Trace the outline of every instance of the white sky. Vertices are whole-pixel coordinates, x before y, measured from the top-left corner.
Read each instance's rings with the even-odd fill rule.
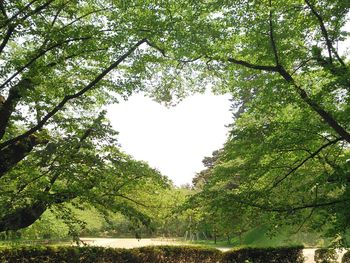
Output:
[[[210,156],[213,151],[222,147],[227,137],[228,128],[224,127],[232,122],[232,115],[229,110],[231,105],[228,95],[223,95],[217,96],[210,93],[198,94],[187,98],[175,107],[167,108],[155,102],[141,94],[133,95],[128,101],[110,106],[108,110],[108,116],[115,130],[119,131],[119,142],[122,146],[123,151],[133,156],[135,159],[147,161],[151,166],[160,170],[163,174],[168,176],[176,185],[180,185],[190,183],[195,174],[204,168],[201,161],[206,156]]]
[[[134,157],[135,159],[147,161],[151,166],[159,169],[163,174],[168,176],[176,185],[180,185],[190,183],[195,174],[204,168],[201,161],[206,156],[210,156],[213,151],[221,148],[227,137],[228,128],[224,127],[232,122],[232,115],[230,109],[229,95],[223,96],[216,96],[210,93],[198,94],[187,98],[181,103],[175,107],[167,108],[140,94],[132,96],[128,101],[118,104],[110,106],[108,110],[108,116],[111,121],[114,128],[120,132],[118,137],[123,150]],[[339,44],[337,48],[341,55],[349,55],[350,37],[347,40]],[[350,20],[343,29],[350,32]]]

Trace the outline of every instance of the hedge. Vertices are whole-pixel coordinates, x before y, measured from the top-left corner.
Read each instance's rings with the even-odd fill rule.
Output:
[[[314,261],[317,263],[337,263],[338,255],[335,249],[320,248],[322,249],[316,249],[314,256]]]
[[[303,250],[303,246],[295,246],[297,247],[263,248],[243,248],[235,250],[227,251],[229,252],[224,253],[222,261],[224,263],[244,263],[248,262],[259,263],[300,263],[304,262]]]
[[[118,262],[122,263],[137,262],[132,252],[126,249],[114,249],[98,247],[28,247],[21,247],[23,248],[0,249],[0,262],[5,263],[32,263],[36,262],[51,263],[78,263],[82,262],[87,263],[103,263]]]
[[[219,250],[215,249],[198,247],[190,246],[156,246],[154,247],[145,247],[133,249],[134,253],[140,261],[137,262],[144,263],[188,263],[212,263],[221,262],[222,254]]]
[[[259,263],[303,263],[302,247],[262,248],[244,248],[233,250],[223,253],[216,249],[190,246],[165,246],[145,247],[130,249],[117,249],[97,247],[68,247],[29,247],[0,249],[0,262],[5,263],[32,263],[36,262],[51,263],[152,263],[244,263],[248,262]]]
[[[147,247],[131,249],[117,249],[97,247],[28,247],[4,249],[0,249],[0,263],[36,263],[40,262],[47,263],[78,263],[82,262],[87,263],[186,263],[214,263],[219,262],[223,254],[218,250],[209,248],[178,246],[161,246],[157,247]]]
[[[348,251],[343,255],[341,263],[350,263],[350,251]]]

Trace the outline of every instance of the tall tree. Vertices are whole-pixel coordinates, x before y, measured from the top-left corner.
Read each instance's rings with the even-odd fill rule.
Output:
[[[118,101],[144,88],[143,78],[148,74],[146,68],[159,60],[159,52],[151,47],[152,38],[159,38],[163,34],[162,25],[163,18],[161,13],[157,13],[155,4],[142,1],[123,1],[35,0],[31,1],[21,0],[9,1],[0,1],[0,176],[0,231],[23,228],[33,223],[49,206],[71,201],[86,202],[137,216],[139,212],[130,205],[132,198],[122,193],[127,185],[154,184],[163,184],[167,182],[158,172],[120,152],[116,139],[116,134],[109,125],[100,109],[107,104]]]
[[[210,182],[206,189],[214,198],[263,210],[288,215],[302,226],[305,218],[312,220],[317,218],[319,223],[330,219],[336,232],[348,228],[349,176],[349,162],[350,124],[349,113],[350,83],[349,60],[338,52],[338,45],[349,34],[342,28],[347,20],[350,5],[348,1],[269,1],[218,1],[207,6],[212,19],[211,26],[202,34],[203,38],[212,36],[212,43],[202,54],[202,60],[207,62],[208,71],[214,74],[222,88],[232,93],[239,108],[236,115],[229,139],[213,171]],[[228,185],[239,179],[239,188],[223,191]]]

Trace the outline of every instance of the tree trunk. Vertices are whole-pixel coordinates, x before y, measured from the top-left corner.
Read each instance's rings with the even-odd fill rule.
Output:
[[[45,144],[49,141],[45,140],[42,140],[36,136],[32,135],[14,144],[12,144],[0,151],[0,178],[13,167],[30,153],[36,145],[43,144]]]
[[[46,204],[42,202],[38,202],[28,207],[18,209],[9,214],[6,215],[0,219],[0,232],[11,230],[18,230],[29,226],[35,222],[44,213],[47,208]]]

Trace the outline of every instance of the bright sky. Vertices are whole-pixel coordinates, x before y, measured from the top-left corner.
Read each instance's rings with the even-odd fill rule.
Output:
[[[232,122],[232,115],[229,110],[231,105],[228,95],[217,96],[210,93],[198,94],[187,98],[175,107],[167,108],[140,94],[130,97],[128,101],[111,106],[108,110],[108,116],[111,121],[113,126],[119,133],[118,138],[123,150],[134,157],[135,159],[147,161],[151,166],[160,170],[163,174],[168,176],[176,185],[180,185],[190,183],[195,174],[204,168],[201,161],[206,156],[210,156],[213,151],[222,147],[227,137],[228,128],[224,127]]]
[[[231,104],[229,101],[229,95],[223,96],[216,96],[207,92],[206,94],[199,94],[189,97],[177,106],[172,108],[167,108],[140,94],[132,96],[129,100],[109,107],[108,114],[114,128],[120,132],[119,139],[123,150],[134,157],[135,159],[147,161],[151,166],[159,169],[163,174],[168,176],[176,185],[180,185],[190,183],[195,174],[204,168],[201,161],[206,156],[210,156],[213,151],[221,148],[227,137],[228,128],[224,127],[232,122],[232,115],[229,109]],[[341,55],[349,55],[350,37],[336,47]],[[350,32],[350,20],[343,29]]]

